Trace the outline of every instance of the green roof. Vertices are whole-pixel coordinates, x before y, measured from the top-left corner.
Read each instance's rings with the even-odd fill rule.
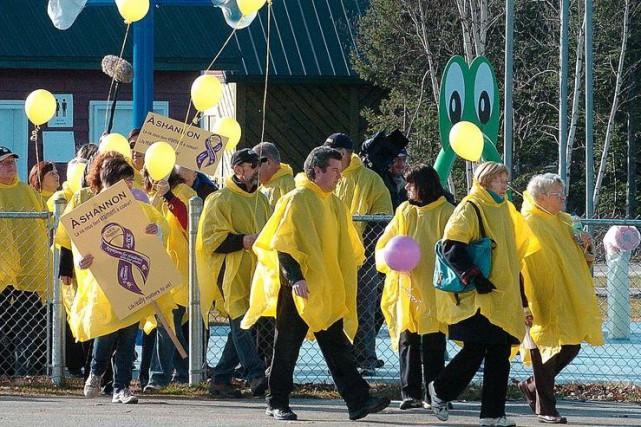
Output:
[[[0,68],[65,69],[99,69],[102,57],[108,54],[118,55],[127,28],[115,7],[105,6],[85,7],[71,27],[63,31],[56,29],[48,17],[46,1],[0,0],[0,24],[3,29],[3,39],[0,45]],[[270,77],[274,79],[327,78],[356,78],[349,62],[350,50],[354,44],[355,24],[369,3],[369,0],[274,0],[272,11],[271,46],[272,58]],[[160,70],[201,70],[207,67],[232,30],[224,21],[221,10],[212,6],[176,6],[163,5],[155,7],[155,69]],[[266,47],[267,9],[265,6],[248,29],[239,30],[214,65],[214,69],[225,70],[229,80],[258,79],[264,75]],[[133,35],[130,31],[124,57],[132,58]]]

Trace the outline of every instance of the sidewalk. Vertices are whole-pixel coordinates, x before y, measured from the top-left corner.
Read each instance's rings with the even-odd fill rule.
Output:
[[[262,399],[219,400],[199,399],[183,399],[160,397],[150,397],[142,395],[139,405],[111,404],[111,398],[103,397],[88,399],[77,397],[44,397],[0,396],[0,425],[12,426],[17,425],[54,427],[61,426],[166,426],[252,426],[261,425],[284,426],[287,422],[273,420],[264,414],[265,404]],[[567,417],[570,424],[577,426],[641,426],[641,406],[608,402],[594,402],[560,401],[558,407],[560,412]],[[427,410],[399,411],[397,401],[380,414],[373,414],[358,422],[358,425],[382,425],[478,426],[479,402],[455,402],[448,422],[440,422]],[[325,426],[350,425],[344,403],[338,400],[294,399],[291,406],[301,420],[292,424],[321,424]],[[529,407],[522,401],[508,402],[507,413],[520,426],[540,426],[535,416],[531,414]]]

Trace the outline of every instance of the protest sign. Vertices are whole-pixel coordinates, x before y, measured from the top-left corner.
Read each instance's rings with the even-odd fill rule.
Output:
[[[80,253],[84,256],[91,254],[94,258],[90,270],[119,318],[123,319],[148,304],[152,303],[159,297],[182,283],[182,278],[166,251],[158,235],[144,232],[149,222],[125,182],[120,181],[74,209],[62,217],[61,221],[72,241]]]
[[[153,143],[164,140],[174,147],[176,154],[176,164],[193,170],[202,172],[208,175],[214,175],[222,156],[227,142],[227,138],[213,133],[193,125],[187,125],[179,121],[151,112],[147,116],[133,149],[144,154]]]

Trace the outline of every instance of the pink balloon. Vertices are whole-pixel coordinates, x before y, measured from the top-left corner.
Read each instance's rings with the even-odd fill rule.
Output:
[[[139,189],[134,188],[131,191],[135,199],[142,202],[149,204],[151,202],[150,201],[146,193]]]
[[[630,252],[636,248],[641,242],[641,236],[636,227],[630,226],[612,226],[605,235],[604,240],[604,245],[611,250],[615,252]]]
[[[386,264],[393,270],[398,271],[411,271],[417,266],[420,260],[420,248],[414,239],[408,236],[394,236],[386,245],[383,253]]]

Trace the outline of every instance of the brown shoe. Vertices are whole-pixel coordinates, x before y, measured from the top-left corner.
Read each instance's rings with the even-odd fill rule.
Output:
[[[214,397],[229,398],[241,398],[242,396],[241,391],[228,384],[212,384],[209,391],[209,394]]]
[[[524,396],[526,401],[530,407],[533,412],[536,413],[536,394],[531,392],[529,389],[526,381],[516,381],[515,384],[518,389]]]

